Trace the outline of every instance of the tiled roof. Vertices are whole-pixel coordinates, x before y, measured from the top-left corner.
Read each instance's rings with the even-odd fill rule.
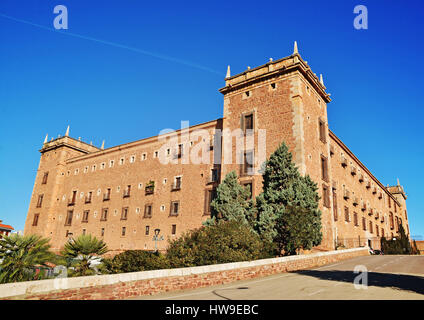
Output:
[[[14,228],[12,226],[8,225],[0,224],[0,229],[14,230]]]

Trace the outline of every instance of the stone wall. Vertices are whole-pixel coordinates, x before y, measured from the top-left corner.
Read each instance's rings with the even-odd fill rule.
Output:
[[[121,299],[143,295],[151,295],[176,290],[191,289],[233,282],[239,280],[250,279],[285,272],[301,270],[355,257],[368,255],[368,247],[316,253],[305,255],[283,257],[243,262],[184,268],[138,272],[120,274],[43,280],[5,284],[0,285],[0,299],[66,300]]]

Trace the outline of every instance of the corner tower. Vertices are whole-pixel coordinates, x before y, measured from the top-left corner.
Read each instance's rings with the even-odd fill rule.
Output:
[[[295,41],[292,55],[275,61],[271,59],[265,64],[253,69],[249,68],[240,74],[231,76],[228,68],[224,87],[219,90],[224,96],[223,129],[233,133],[231,137],[231,149],[232,159],[242,159],[241,162],[222,160],[222,177],[234,169],[240,177],[241,184],[250,185],[252,189],[252,195],[257,196],[262,190],[262,177],[259,171],[261,163],[273,153],[282,142],[286,143],[293,155],[293,159],[302,175],[309,174],[318,185],[320,195],[323,200],[331,186],[330,157],[330,150],[327,120],[327,105],[331,100],[321,77],[314,74],[306,61],[302,59]],[[322,249],[334,249],[334,228],[330,205],[325,206],[322,199],[319,206],[322,212],[323,236]],[[254,144],[250,151],[246,142],[246,148],[241,151],[236,148],[237,142],[232,141],[240,137],[248,137],[245,141],[253,138]],[[255,169],[248,172],[245,167],[252,167],[247,164],[253,158],[255,163]],[[325,177],[322,172],[322,159],[326,159],[326,169]],[[224,142],[223,147],[225,155],[225,148],[229,146]]]
[[[69,126],[64,137],[55,138],[48,142],[46,137],[40,151],[41,155],[31,198],[24,231],[24,235],[32,234],[36,234],[44,237],[51,238],[54,223],[56,218],[57,208],[62,187],[67,174],[66,164],[66,160],[80,155],[99,151],[100,149],[94,146],[73,138],[69,137]]]

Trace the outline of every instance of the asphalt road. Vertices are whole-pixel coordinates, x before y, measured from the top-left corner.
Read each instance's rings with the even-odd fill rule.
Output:
[[[138,297],[132,299],[145,300],[248,300],[254,299],[259,300],[299,300],[322,299],[348,300],[399,299],[424,299],[424,256],[399,256],[371,256],[359,257],[312,269],[288,273],[284,273],[256,279],[239,281],[228,284],[192,290],[176,291],[170,293]],[[356,265],[367,269],[367,273],[354,273]],[[356,277],[359,286],[355,287],[354,281]],[[368,286],[362,285],[366,279]]]

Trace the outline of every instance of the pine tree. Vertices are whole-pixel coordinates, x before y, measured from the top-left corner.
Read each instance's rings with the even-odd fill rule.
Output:
[[[266,162],[263,177],[263,192],[256,198],[257,208],[257,214],[254,223],[254,227],[264,240],[275,242],[278,246],[279,252],[284,251],[284,254],[295,254],[298,249],[311,249],[312,247],[320,244],[322,240],[321,225],[321,213],[318,207],[319,197],[317,193],[317,185],[311,180],[309,176],[302,177],[296,167],[292,160],[292,156],[284,142],[282,143]]]
[[[253,203],[249,200],[251,196],[249,189],[240,185],[238,179],[236,172],[233,171],[228,173],[222,183],[217,187],[215,199],[211,203],[211,218],[206,221],[204,225],[210,225],[214,224],[219,220],[230,221],[234,220],[246,225],[249,224],[249,213]]]

